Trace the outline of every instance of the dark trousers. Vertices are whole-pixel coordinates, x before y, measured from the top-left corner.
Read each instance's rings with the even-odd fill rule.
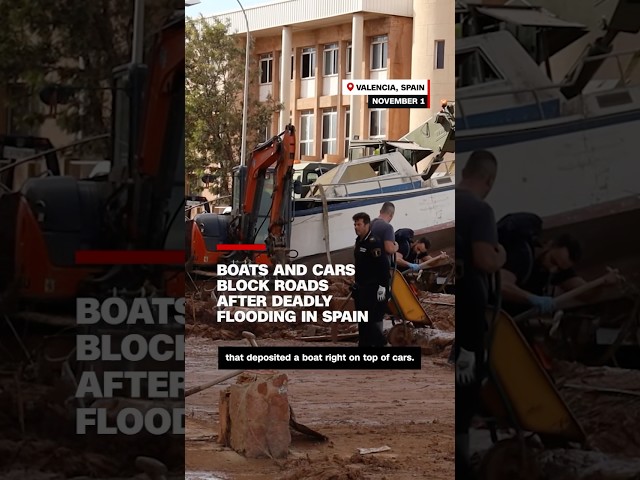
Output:
[[[353,296],[356,310],[368,312],[368,322],[361,322],[358,324],[359,340],[358,347],[382,347],[386,345],[386,339],[383,333],[383,320],[385,309],[386,301],[380,303],[377,299],[377,295],[378,285],[360,286],[353,292]]]
[[[468,439],[469,431],[474,416],[482,411],[482,404],[481,393],[482,383],[487,374],[486,366],[484,362],[484,348],[478,348],[475,353],[476,361],[475,376],[476,380],[471,384],[465,386],[456,384],[455,393],[455,432],[457,441],[462,438]],[[456,451],[455,460],[456,469],[455,476],[456,480],[472,480],[476,478],[469,462],[470,459],[465,456],[463,452]],[[457,360],[459,350],[454,353]]]

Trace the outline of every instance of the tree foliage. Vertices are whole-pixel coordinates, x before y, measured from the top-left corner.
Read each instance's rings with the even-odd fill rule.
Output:
[[[25,86],[24,95],[36,98],[45,87],[55,84],[64,86],[71,94],[65,103],[56,109],[56,123],[68,133],[84,132],[85,136],[108,132],[110,127],[110,78],[114,67],[130,62],[134,6],[134,0],[61,0],[54,2],[47,0],[0,0],[0,10],[3,14],[3,27],[0,32],[0,88],[18,84]],[[185,6],[175,0],[146,0],[145,5],[145,35],[149,40],[175,10]],[[22,121],[31,126],[41,124],[48,112],[22,112]],[[25,104],[24,99],[8,98],[14,104]]]
[[[241,149],[242,115],[245,69],[245,40],[229,35],[229,26],[218,21],[200,20],[188,22],[186,26],[186,112],[185,116],[186,144],[186,170],[190,173],[189,182],[190,191],[194,193],[200,191],[199,182],[205,172],[209,171],[214,178],[209,190],[215,195],[225,197],[230,195],[232,168],[239,163]],[[262,103],[253,98],[249,90],[247,133],[247,153],[264,138],[259,138],[259,133],[271,120],[272,115],[282,107],[271,98]],[[250,67],[250,88],[257,82],[258,62],[254,58]],[[221,198],[223,204],[229,199]]]

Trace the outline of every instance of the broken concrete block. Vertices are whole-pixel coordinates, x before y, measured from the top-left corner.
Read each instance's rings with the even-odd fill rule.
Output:
[[[290,415],[287,390],[288,377],[284,374],[272,373],[245,373],[239,377],[238,383],[230,387],[229,404],[230,434],[230,444],[231,448],[249,458],[262,458],[266,457],[281,458],[286,457],[291,441],[291,436],[289,428],[289,421]]]

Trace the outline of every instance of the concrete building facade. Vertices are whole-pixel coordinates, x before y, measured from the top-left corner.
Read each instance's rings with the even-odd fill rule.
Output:
[[[338,162],[346,157],[349,140],[373,138],[397,139],[423,123],[438,110],[441,97],[453,101],[455,92],[455,25],[453,0],[290,0],[245,9],[251,37],[254,41],[252,53],[260,65],[260,82],[249,95],[264,100],[270,95],[285,106],[265,128],[265,139],[282,130],[289,121],[296,125],[298,134],[297,157],[303,160],[324,160]],[[342,96],[342,79],[418,79],[431,81],[431,104],[429,109],[368,109],[365,96]],[[247,30],[244,14],[240,10],[208,18],[230,23],[230,31],[244,38]]]

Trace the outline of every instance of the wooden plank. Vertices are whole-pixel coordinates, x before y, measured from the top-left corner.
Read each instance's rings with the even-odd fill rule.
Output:
[[[310,337],[299,337],[298,340],[309,341],[326,341],[330,340],[335,341],[342,339],[352,339],[358,337],[358,333],[349,333],[347,334],[339,334],[335,336],[336,340],[334,340],[334,336],[332,335],[308,336]]]
[[[330,266],[332,263],[331,258],[330,243],[329,234],[328,211],[328,204],[325,193],[323,185],[318,185],[321,197],[322,203],[322,207],[324,238],[326,252],[327,258],[327,262]]]
[[[335,321],[334,323],[332,323],[330,328],[331,330],[331,339],[333,342],[337,342],[338,340],[338,325]]]
[[[636,391],[619,389],[604,387],[587,385],[571,384],[560,385],[560,389],[567,388],[579,390],[587,392],[598,393],[605,393],[625,395],[632,396],[640,397],[640,391]]]
[[[231,425],[229,412],[230,390],[230,386],[220,391],[219,410],[219,426],[218,443],[224,446],[229,446],[230,442]]]
[[[67,316],[44,314],[36,312],[28,312],[24,313],[20,313],[12,316],[12,318],[23,322],[30,322],[59,327],[67,327],[76,325],[76,318],[71,316]]]

